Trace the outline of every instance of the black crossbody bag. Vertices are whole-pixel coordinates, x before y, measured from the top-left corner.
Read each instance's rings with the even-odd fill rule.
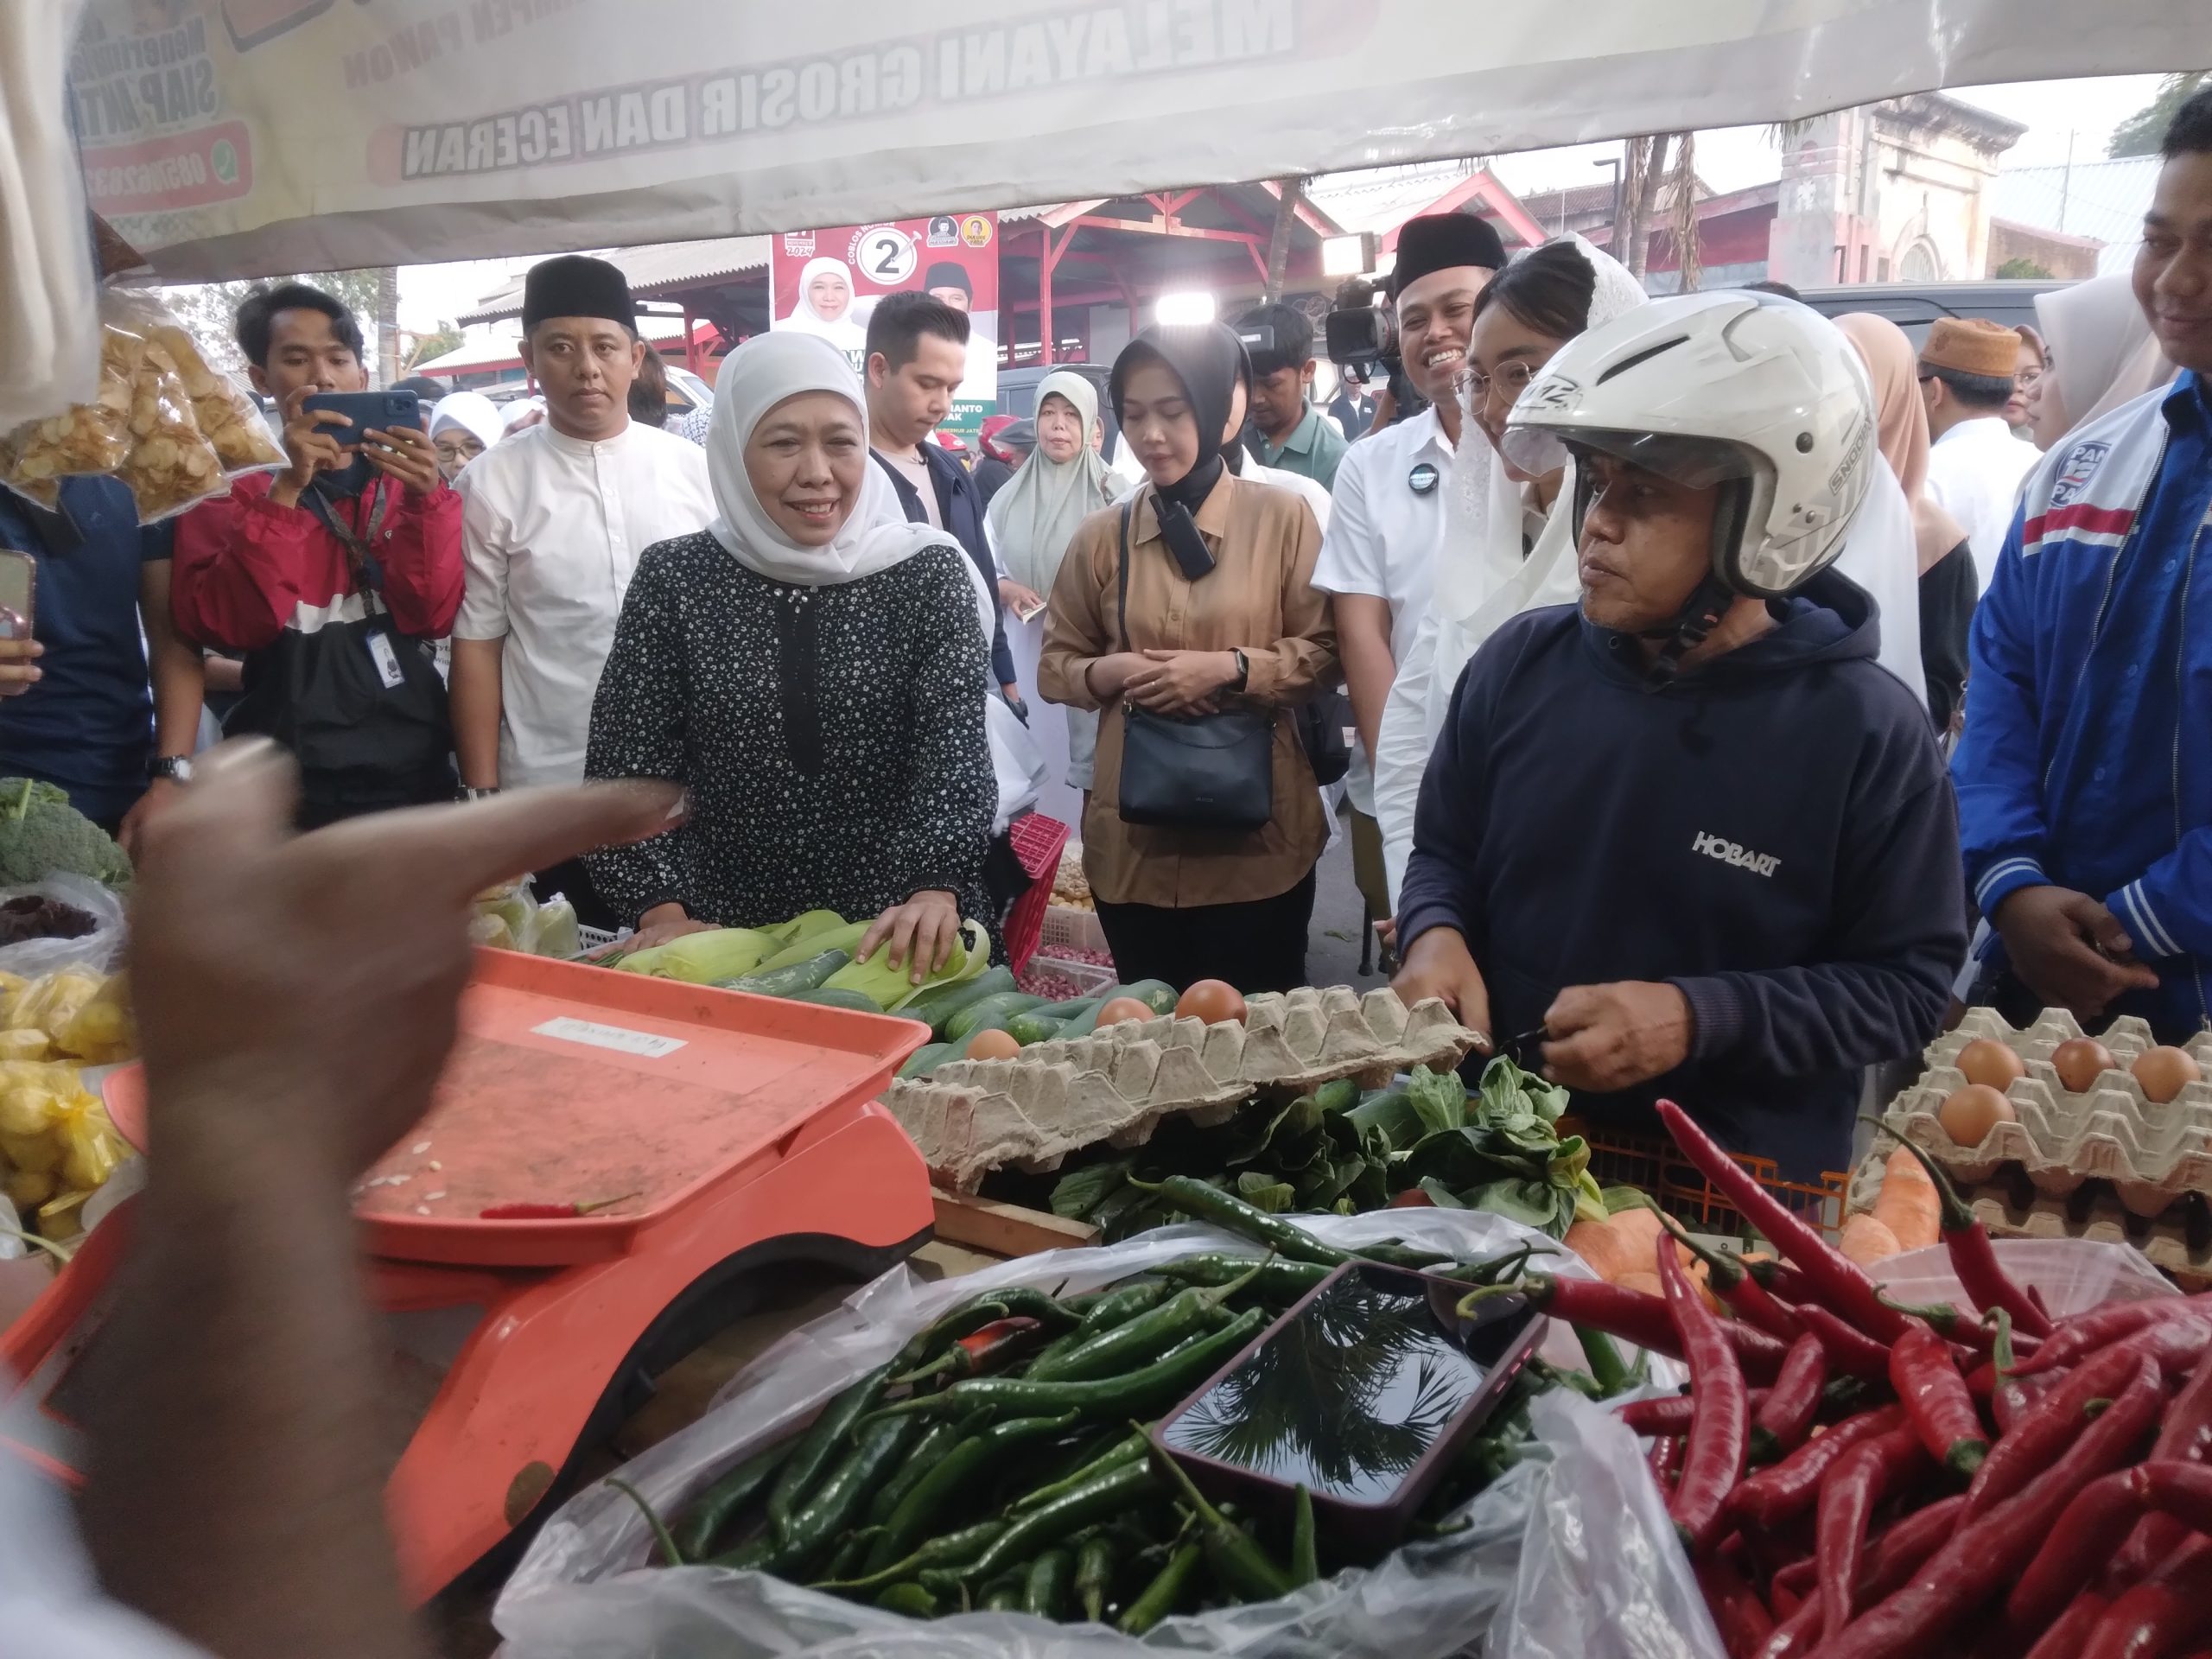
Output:
[[[1119,811],[1122,822],[1141,825],[1247,833],[1263,828],[1273,817],[1274,711],[1236,710],[1189,718],[1156,714],[1124,699],[1122,705],[1124,733],[1119,780]],[[1120,508],[1117,619],[1122,652],[1131,651],[1127,623],[1133,500]]]

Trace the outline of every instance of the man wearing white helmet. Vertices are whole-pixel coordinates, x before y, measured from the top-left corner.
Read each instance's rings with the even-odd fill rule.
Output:
[[[1656,1096],[1675,1097],[1732,1149],[1772,1158],[1791,1177],[1845,1168],[1863,1067],[1914,1052],[1937,1033],[1966,942],[1955,809],[1928,718],[1910,691],[1877,664],[1878,609],[1860,588],[1831,569],[1878,463],[1869,385],[1844,337],[1806,308],[1762,295],[1729,292],[1663,300],[1584,334],[1560,351],[1515,406],[1503,448],[1517,467],[1540,474],[1573,456],[1581,601],[1515,617],[1479,648],[1459,682],[1422,787],[1399,918],[1404,995],[1437,995],[1575,1092],[1585,1117],[1639,1128]]]

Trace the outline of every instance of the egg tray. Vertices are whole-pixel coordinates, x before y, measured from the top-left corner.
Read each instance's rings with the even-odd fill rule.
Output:
[[[2005,1174],[1985,1184],[1961,1186],[1974,1214],[1994,1237],[2076,1238],[2133,1246],[2188,1293],[2212,1288],[2212,1205],[2202,1196],[2187,1196],[2157,1216],[2148,1217],[2130,1210],[2112,1188],[2091,1182],[2063,1197],[2042,1191],[2016,1175]],[[1883,1183],[1891,1137],[1881,1135],[1850,1183],[1846,1202],[1847,1214],[1870,1211]]]
[[[1976,1007],[1928,1049],[1923,1076],[1894,1099],[1888,1114],[1910,1141],[1936,1158],[1961,1185],[1980,1186],[2017,1166],[2037,1191],[2061,1199],[2090,1180],[2109,1182],[2121,1205],[2136,1217],[2154,1217],[2190,1193],[2212,1193],[2212,1080],[2190,1084],[2166,1105],[2150,1103],[2127,1068],[2154,1040],[2146,1024],[2133,1016],[2118,1019],[2101,1038],[2122,1069],[2103,1072],[2091,1090],[2076,1094],[2063,1089],[2050,1060],[2057,1046],[2084,1034],[2070,1013],[2049,1009],[2025,1030],[2015,1030],[1991,1008]],[[1977,1147],[1960,1147],[1942,1128],[1937,1114],[1946,1097],[1967,1082],[1955,1063],[1966,1044],[1986,1037],[2004,1042],[2023,1058],[2028,1071],[2006,1091],[2018,1121],[1995,1124]],[[2212,1077],[2212,1031],[2186,1046],[2201,1067]]]
[[[1476,1039],[1439,1000],[1427,999],[1409,1008],[1387,988],[1364,994],[1340,987],[1253,995],[1244,1021],[1211,1024],[1169,1016],[1121,1023],[1084,1037],[1033,1044],[1012,1059],[946,1062],[926,1077],[895,1081],[884,1097],[941,1182],[955,1192],[972,1192],[988,1172],[1008,1165],[1033,1173],[1056,1170],[1070,1153],[1103,1141],[1120,1148],[1144,1143],[1166,1116],[1189,1115],[1200,1128],[1225,1121],[1259,1089],[1304,1091],[1339,1077],[1357,1077],[1380,1083],[1412,1065],[1456,1066]]]

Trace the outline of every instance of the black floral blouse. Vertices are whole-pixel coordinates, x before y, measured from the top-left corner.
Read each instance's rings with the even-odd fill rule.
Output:
[[[766,925],[821,907],[862,920],[929,888],[952,891],[963,918],[993,920],[982,874],[998,796],[983,715],[988,658],[974,591],[957,549],[931,547],[890,569],[839,586],[799,588],[772,582],[741,566],[709,533],[654,543],[639,557],[594,702],[585,767],[588,777],[669,779],[687,785],[691,811],[683,827],[645,842],[588,855],[594,885],[626,920],[672,900],[694,918],[726,925]]]

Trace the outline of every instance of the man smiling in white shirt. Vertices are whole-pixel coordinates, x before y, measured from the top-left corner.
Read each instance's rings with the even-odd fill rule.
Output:
[[[1505,259],[1500,237],[1489,222],[1467,213],[1414,217],[1401,229],[1392,283],[1406,375],[1431,406],[1391,427],[1370,433],[1351,447],[1339,463],[1332,487],[1333,505],[1312,582],[1333,595],[1342,663],[1361,744],[1347,780],[1356,879],[1373,917],[1390,914],[1381,839],[1373,815],[1372,755],[1396,666],[1410,646],[1430,596],[1433,567],[1445,543],[1446,481],[1462,424],[1452,382],[1465,361],[1477,297]]]
[[[450,703],[461,779],[472,795],[505,786],[581,782],[592,704],[630,578],[645,546],[703,529],[715,516],[703,449],[671,434],[631,423],[626,395],[644,355],[626,278],[611,264],[566,255],[533,266],[525,284],[521,354],[546,397],[546,421],[506,437],[472,464],[456,486],[464,498],[465,598],[454,632]],[[565,891],[586,925],[610,925],[578,861],[540,876],[541,897]]]

